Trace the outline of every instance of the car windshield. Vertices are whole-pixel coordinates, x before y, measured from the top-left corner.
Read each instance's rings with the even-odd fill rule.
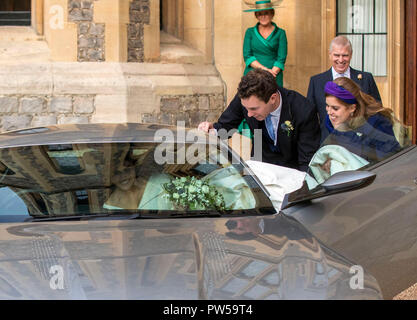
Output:
[[[411,145],[410,132],[412,130],[394,119],[392,125],[377,125],[368,119],[361,122],[355,127],[340,127],[329,134],[313,157],[309,165],[309,170],[305,180],[310,190],[315,188],[336,173],[344,171],[366,169],[378,164],[392,156],[399,153]]]
[[[207,213],[226,214],[273,214],[275,211],[268,197],[247,168],[225,148],[216,145],[202,144],[152,143],[102,143],[64,144],[7,148],[0,149],[0,221],[11,221],[17,217],[38,218],[65,217],[69,216],[103,214],[111,215],[122,214],[138,214],[149,217],[182,216]]]

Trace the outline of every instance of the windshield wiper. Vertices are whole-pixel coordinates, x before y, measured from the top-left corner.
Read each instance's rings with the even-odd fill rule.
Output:
[[[221,212],[216,210],[181,211],[163,210],[144,210],[140,212],[136,210],[116,210],[109,213],[85,214],[56,216],[34,217],[30,222],[60,221],[80,221],[94,219],[112,220],[112,219],[116,220],[153,219],[182,218],[220,217],[230,217],[254,215],[266,215],[257,209],[250,209],[246,210],[234,210]]]
[[[221,217],[225,214],[223,214],[217,211],[193,211],[191,212],[177,212],[168,214],[168,217],[183,217],[187,218],[204,217]]]

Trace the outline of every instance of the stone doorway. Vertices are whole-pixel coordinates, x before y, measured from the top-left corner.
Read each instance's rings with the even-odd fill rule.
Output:
[[[31,0],[0,0],[0,26],[31,26]]]
[[[212,13],[213,15],[212,1],[208,0],[159,0],[160,10],[160,58],[161,62],[171,63],[192,64],[201,64],[212,63]]]

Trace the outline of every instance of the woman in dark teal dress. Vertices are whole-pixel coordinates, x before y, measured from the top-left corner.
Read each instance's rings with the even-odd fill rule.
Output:
[[[255,26],[247,29],[244,40],[243,49],[243,54],[246,67],[244,71],[244,75],[254,68],[258,68],[266,70],[273,74],[279,86],[283,87],[283,73],[287,56],[287,39],[285,31],[277,26],[272,20],[275,14],[274,5],[269,1],[256,1],[254,9],[244,10],[247,12],[254,11],[258,22]]]
[[[287,39],[285,31],[277,26],[272,20],[275,14],[274,8],[277,2],[271,3],[270,0],[257,1],[253,4],[249,2],[245,1],[248,5],[254,7],[244,12],[255,12],[255,16],[259,22],[253,27],[247,29],[244,40],[243,49],[243,53],[245,64],[244,76],[251,70],[255,68],[263,69],[273,74],[276,79],[277,84],[281,87],[283,86],[283,72],[287,56]],[[246,135],[243,129],[247,129],[247,125],[244,119],[238,129],[241,134]]]

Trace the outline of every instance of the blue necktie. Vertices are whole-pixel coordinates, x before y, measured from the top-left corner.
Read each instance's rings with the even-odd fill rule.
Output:
[[[265,121],[266,125],[269,134],[275,145],[275,132],[274,127],[272,123],[272,116],[270,114],[266,117]]]

